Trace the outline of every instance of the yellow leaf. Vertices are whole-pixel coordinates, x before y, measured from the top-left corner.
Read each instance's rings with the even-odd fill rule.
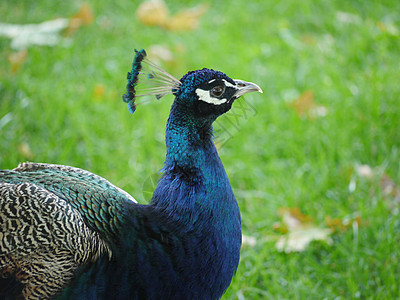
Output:
[[[311,242],[315,240],[322,240],[331,245],[332,241],[329,235],[334,231],[329,228],[322,228],[315,225],[311,217],[302,213],[298,207],[290,208],[285,207],[279,209],[278,214],[282,217],[282,222],[274,224],[274,230],[278,228],[280,232],[285,233],[284,235],[280,236],[275,245],[278,251],[287,252],[287,253],[292,252],[304,251]]]
[[[8,60],[10,64],[11,68],[11,73],[13,74],[17,73],[24,62],[26,61],[27,55],[28,54],[26,49],[13,53],[9,54],[8,56]]]
[[[359,215],[353,216],[347,217],[342,220],[343,219],[337,218],[331,218],[330,216],[326,216],[325,218],[325,222],[328,227],[329,228],[335,232],[343,232],[356,226],[359,228],[361,227],[361,218]]]
[[[18,151],[26,158],[30,160],[33,159],[34,156],[30,148],[29,144],[28,144],[24,142],[18,145]]]
[[[300,227],[307,226],[311,223],[313,222],[312,218],[302,213],[298,207],[294,207],[290,208],[286,207],[283,207],[278,210],[278,215],[282,217],[282,221],[286,226],[289,231]]]
[[[289,253],[290,252],[299,252],[304,251],[311,242],[316,240],[320,241],[324,241],[329,244],[333,242],[330,236],[332,232],[332,230],[328,228],[309,227],[311,228],[298,229],[290,232],[287,235],[280,237],[276,244],[276,247],[278,251]]]
[[[166,24],[166,29],[173,31],[189,31],[197,28],[199,24],[199,20],[202,15],[208,10],[208,6],[204,4],[192,8],[183,10],[172,16]]]
[[[158,26],[167,30],[176,31],[186,31],[195,29],[198,26],[200,17],[208,10],[208,6],[204,4],[195,7],[190,9],[183,9],[171,17],[169,11],[164,1],[160,0],[150,0],[142,3],[138,8],[136,12],[136,16],[142,24],[149,26]]]
[[[384,173],[379,183],[381,188],[382,194],[393,214],[398,214],[399,212],[400,200],[400,190],[390,176]]]
[[[295,100],[287,105],[290,106],[288,107],[294,108],[297,114],[301,117],[306,117],[310,118],[321,117],[325,116],[327,113],[327,108],[323,106],[319,106],[315,104],[314,98],[314,94],[310,89],[302,94]]]
[[[288,229],[286,225],[280,222],[275,222],[273,225],[273,227],[274,231],[275,231],[282,234],[286,234],[288,231]]]
[[[164,27],[167,22],[169,14],[169,10],[163,0],[152,0],[150,1],[146,1],[141,4],[138,8],[136,12],[136,16],[138,17],[139,21],[145,25],[152,26],[157,26]]]
[[[94,20],[94,15],[89,4],[87,3],[83,3],[77,13],[70,17],[68,26],[66,29],[65,35],[67,36],[71,36],[82,26],[91,24]]]
[[[391,35],[396,36],[399,34],[399,31],[396,26],[392,23],[383,22],[379,21],[378,23],[377,21],[377,27],[383,32],[387,33]]]
[[[370,179],[373,177],[374,173],[372,169],[369,165],[361,165],[357,166],[356,170],[359,176],[362,177]]]
[[[94,87],[93,92],[93,96],[95,100],[101,100],[104,96],[105,90],[105,86],[102,84],[96,84]]]

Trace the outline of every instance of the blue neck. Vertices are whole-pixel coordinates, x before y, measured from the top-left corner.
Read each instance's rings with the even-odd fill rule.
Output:
[[[211,137],[211,127],[212,121],[196,120],[181,113],[174,104],[166,127],[166,139],[167,153],[164,165],[164,173],[154,193],[151,205],[164,212],[173,224],[179,224],[179,231],[189,233],[184,237],[193,245],[202,244],[201,260],[191,262],[190,272],[205,273],[204,286],[199,285],[199,291],[192,291],[207,294],[204,290],[207,286],[214,298],[220,297],[229,285],[236,271],[239,261],[241,241],[241,225],[240,214],[237,202],[232,191],[230,183]]]
[[[152,204],[186,221],[194,221],[203,215],[207,218],[210,213],[223,219],[235,216],[241,222],[237,203],[232,191],[230,183],[211,137],[212,126],[212,120],[194,119],[181,112],[177,106],[173,105],[166,129],[166,141],[167,153],[164,165],[164,173],[154,193]],[[190,210],[191,214],[186,213]],[[229,212],[230,216],[225,215]]]

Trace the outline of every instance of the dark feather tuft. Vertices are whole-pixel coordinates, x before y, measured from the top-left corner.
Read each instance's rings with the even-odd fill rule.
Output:
[[[129,110],[132,114],[134,113],[136,109],[135,100],[135,93],[136,95],[135,86],[137,85],[138,81],[139,74],[142,68],[142,62],[143,60],[147,55],[144,49],[143,49],[139,51],[135,49],[136,54],[133,61],[132,68],[131,72],[128,72],[127,77],[128,81],[127,88],[127,93],[123,95],[123,101],[129,104],[128,105]]]

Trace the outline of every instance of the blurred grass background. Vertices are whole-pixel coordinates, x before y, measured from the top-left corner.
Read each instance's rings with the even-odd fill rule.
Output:
[[[149,178],[161,168],[165,155],[164,132],[172,97],[141,107],[131,116],[121,98],[126,86],[126,74],[130,69],[134,49],[161,45],[172,52],[172,60],[160,64],[169,72],[179,78],[189,70],[207,67],[226,72],[230,77],[255,82],[263,88],[264,94],[250,95],[246,99],[258,112],[250,117],[242,117],[239,130],[219,151],[242,211],[243,233],[258,239],[256,246],[244,246],[238,271],[224,299],[389,299],[399,297],[399,259],[400,226],[397,203],[386,197],[380,180],[375,175],[371,180],[356,174],[357,166],[368,164],[376,173],[390,177],[395,191],[400,181],[400,54],[400,1],[245,1],[219,2],[205,1],[209,8],[194,31],[170,31],[157,27],[146,26],[139,22],[135,14],[140,1],[88,1],[89,5],[94,15],[94,22],[81,28],[65,41],[54,47],[32,46],[28,48],[26,59],[17,72],[11,72],[12,65],[8,59],[14,52],[8,38],[0,37],[0,168],[13,168],[22,160],[70,165],[87,169],[104,177],[130,193],[142,203],[147,201],[143,191]],[[264,237],[274,234],[273,225],[280,219],[277,213],[280,207],[296,207],[322,225],[327,215],[342,219],[357,213],[362,219],[361,227],[333,234],[333,245],[314,241],[305,251],[298,253],[282,253],[277,251],[273,241],[265,241]],[[37,23],[55,18],[73,16],[82,5],[83,1],[18,1],[2,0],[0,4],[1,22],[18,24]],[[307,91],[316,105],[324,107],[326,116],[309,117],[302,115],[295,107]],[[172,13],[198,5],[198,1],[176,1],[166,3]]]

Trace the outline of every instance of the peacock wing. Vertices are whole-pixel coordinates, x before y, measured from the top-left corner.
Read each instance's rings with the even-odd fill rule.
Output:
[[[67,202],[81,214],[87,226],[98,233],[106,241],[113,243],[120,229],[120,225],[124,222],[124,217],[127,206],[137,205],[135,199],[127,193],[115,186],[105,179],[88,171],[73,167],[59,165],[39,163],[22,163],[18,167],[11,171],[0,171],[0,181],[12,183],[29,182],[42,187]]]
[[[2,183],[0,185],[0,272],[1,282],[0,295],[7,295],[22,296],[28,299],[45,299],[49,298],[66,285],[72,278],[79,265],[94,261],[104,254],[110,256],[111,252],[106,242],[101,239],[98,233],[88,227],[80,213],[66,201],[53,193],[35,184],[27,182],[19,183]],[[15,282],[19,283],[19,288],[16,288]]]
[[[25,297],[48,298],[63,287],[72,279],[77,268],[81,265],[96,260],[103,254],[111,257],[112,247],[118,238],[118,231],[123,223],[126,207],[137,205],[135,200],[130,195],[113,185],[102,177],[81,169],[66,166],[47,164],[23,163],[13,170],[0,170],[0,272],[2,279],[0,291],[0,296],[4,289],[9,293],[5,287],[7,283],[13,288],[11,281],[16,280],[24,286],[22,292]]]

